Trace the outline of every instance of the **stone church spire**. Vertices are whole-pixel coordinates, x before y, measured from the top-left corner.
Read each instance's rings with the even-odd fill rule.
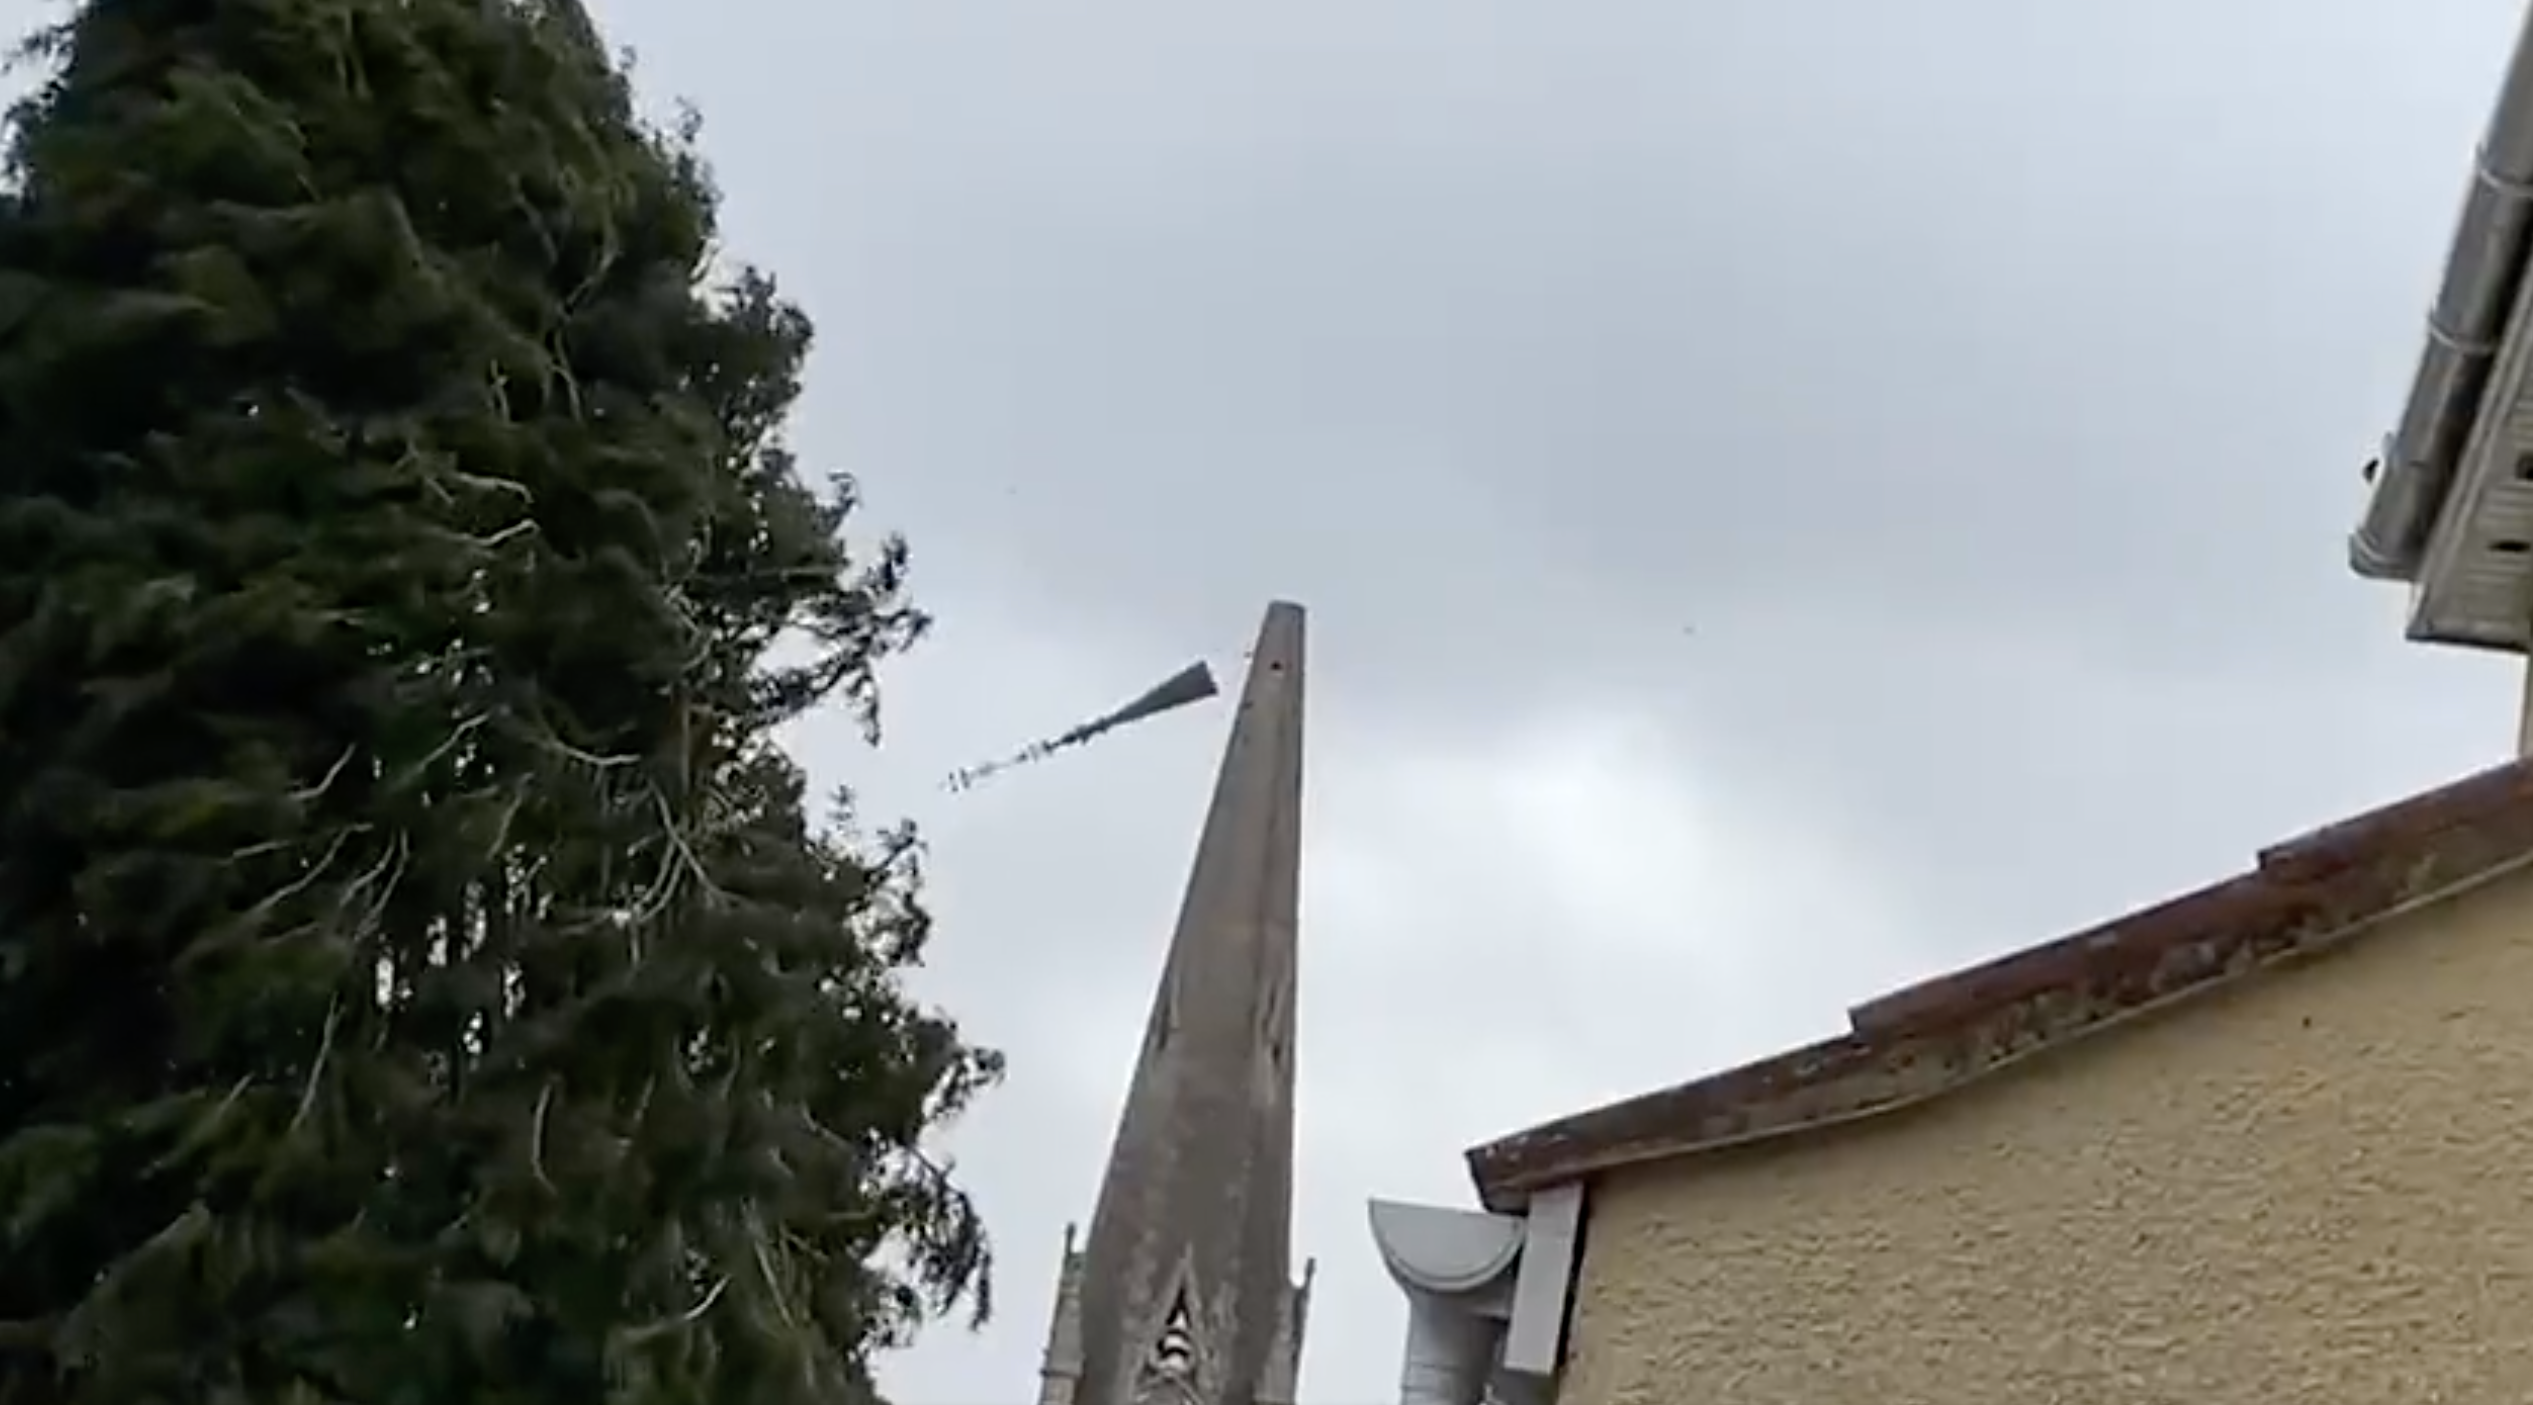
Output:
[[[1289,1236],[1293,1172],[1295,995],[1305,627],[1301,606],[1271,604],[1257,638],[1089,1231],[1077,1249],[1068,1229],[1057,1303],[1043,1367],[1040,1405],[1292,1405],[1309,1286],[1291,1281]]]

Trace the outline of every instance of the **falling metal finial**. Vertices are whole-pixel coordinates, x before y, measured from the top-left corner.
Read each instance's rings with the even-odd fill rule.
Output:
[[[1043,760],[1060,751],[1083,745],[1109,732],[1153,716],[1214,697],[1220,692],[1208,664],[1200,661],[1184,669],[1119,708],[1055,736],[1035,743],[1001,759],[954,771],[943,784],[952,793],[963,792],[1005,770]]]

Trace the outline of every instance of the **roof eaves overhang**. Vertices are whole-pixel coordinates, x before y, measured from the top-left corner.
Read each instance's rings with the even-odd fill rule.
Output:
[[[1789,1052],[1529,1128],[1468,1150],[1466,1161],[1483,1205],[1498,1213],[1517,1212],[1529,1194],[1633,1166],[1821,1131],[1923,1103],[2145,1014],[2338,945],[2399,915],[2533,865],[2533,760],[2518,760],[2264,849],[2248,873],[2099,925],[1892,993],[1850,1010],[1848,1032]]]
[[[2368,503],[2348,545],[2352,569],[2369,578],[2416,582],[2486,394],[2533,246],[2533,12],[2527,13],[2477,156],[2439,290],[2428,319],[2426,343],[2399,421],[2384,446]]]

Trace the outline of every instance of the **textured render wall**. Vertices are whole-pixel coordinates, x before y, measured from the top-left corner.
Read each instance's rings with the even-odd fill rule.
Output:
[[[1910,1112],[1781,1144],[1614,1174],[1594,1191],[1563,1405],[2513,1405],[2533,1399],[2533,880],[2512,878],[2412,916],[2319,959],[2113,1030]]]

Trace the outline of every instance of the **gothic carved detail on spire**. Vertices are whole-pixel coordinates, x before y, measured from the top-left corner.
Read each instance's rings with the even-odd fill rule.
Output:
[[[1137,1405],[1181,1405],[1201,1399],[1199,1390],[1207,1355],[1200,1336],[1187,1268],[1182,1265],[1176,1285],[1138,1373],[1133,1398]]]

